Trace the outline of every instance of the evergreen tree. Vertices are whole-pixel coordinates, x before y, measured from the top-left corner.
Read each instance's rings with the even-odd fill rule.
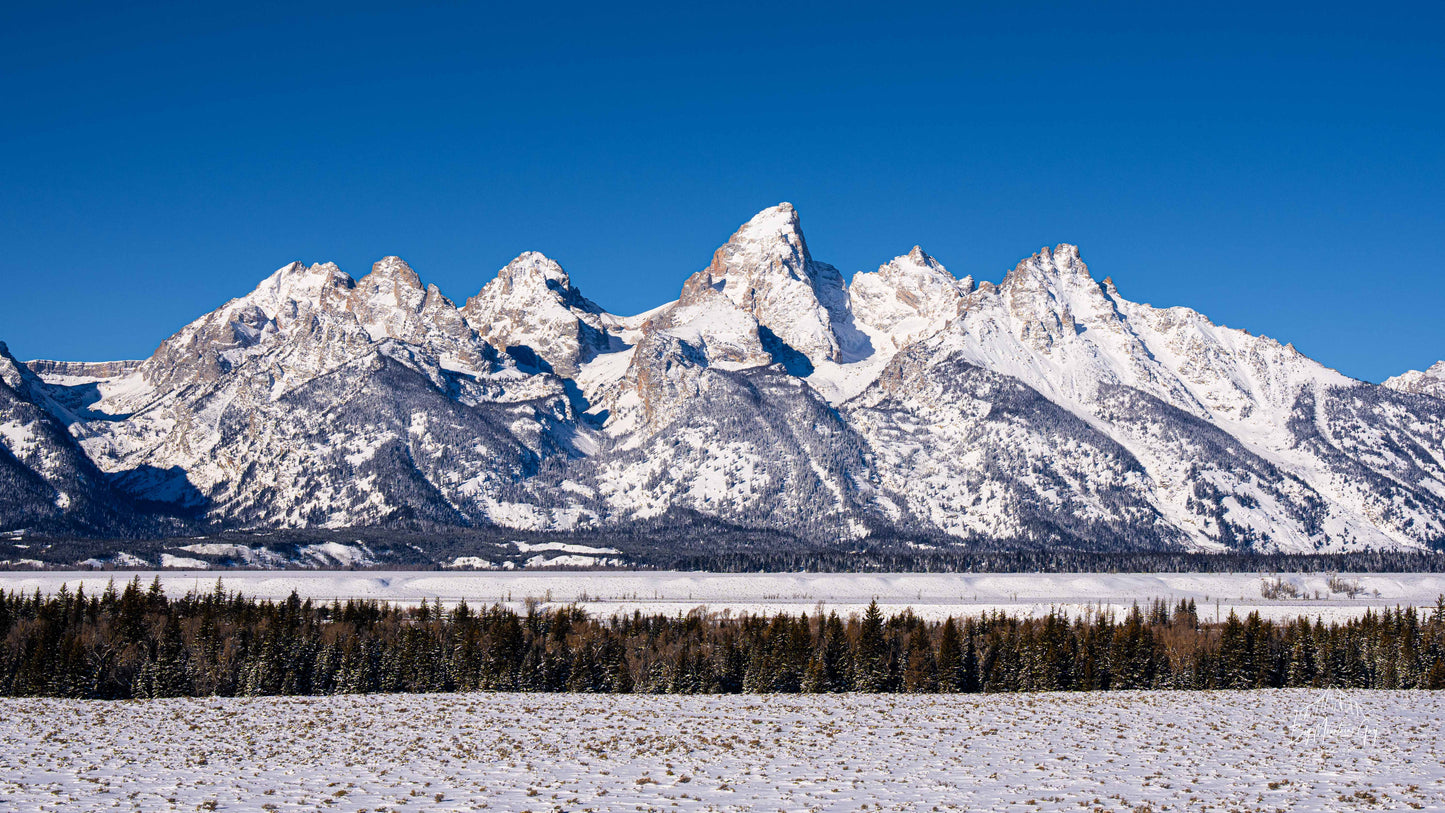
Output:
[[[909,636],[903,673],[903,691],[911,693],[929,693],[938,691],[939,687],[937,660],[930,640],[924,625],[920,623],[915,626]]]
[[[937,662],[939,691],[948,692],[960,692],[965,690],[964,675],[964,655],[959,636],[957,626],[953,618],[949,617],[944,622],[940,636]]]
[[[881,611],[875,598],[867,608],[860,626],[857,644],[853,657],[854,672],[853,684],[856,691],[868,693],[884,691],[888,685],[889,673],[887,655],[887,643],[884,637],[884,621]]]

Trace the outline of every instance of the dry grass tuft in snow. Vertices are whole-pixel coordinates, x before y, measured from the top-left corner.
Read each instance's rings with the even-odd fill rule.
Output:
[[[1285,691],[932,696],[789,696],[407,695],[125,702],[0,699],[0,797],[10,809],[426,811],[949,810],[1161,811],[1177,809],[1263,811],[1291,809],[1398,810],[1445,808],[1445,740],[1438,722],[1445,710],[1445,693]]]

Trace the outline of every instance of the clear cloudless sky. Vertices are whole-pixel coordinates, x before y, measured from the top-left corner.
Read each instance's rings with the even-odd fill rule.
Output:
[[[0,15],[0,336],[17,356],[94,360],[148,355],[162,338],[294,259],[335,262],[358,278],[382,255],[397,254],[460,303],[520,251],[538,249],[562,262],[584,293],[613,312],[634,313],[675,298],[683,281],[753,212],[786,199],[798,206],[813,254],[852,275],[920,244],[957,274],[998,281],[1019,259],[1056,242],[1078,243],[1097,278],[1112,276],[1126,297],[1159,305],[1190,305],[1222,323],[1273,336],[1350,375],[1373,381],[1445,358],[1445,15],[1439,4],[1220,3],[930,4],[434,4],[190,3],[164,6],[123,3],[12,2]]]

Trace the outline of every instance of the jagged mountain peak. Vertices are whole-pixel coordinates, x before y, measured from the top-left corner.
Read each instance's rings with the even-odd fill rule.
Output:
[[[871,335],[876,350],[898,350],[923,337],[935,333],[959,314],[965,296],[973,290],[973,279],[969,277],[959,280],[934,258],[917,246],[910,251],[880,266],[877,272],[861,272],[855,275],[849,290],[851,310],[859,326]]]
[[[915,245],[909,252],[894,258],[880,267],[879,271],[886,274],[895,273],[903,269],[915,268],[920,269],[926,269],[935,273],[940,272],[952,276],[941,263],[922,249],[920,245]]]
[[[371,273],[358,282],[362,282],[371,277],[396,282],[411,288],[422,290],[423,286],[418,275],[409,264],[399,257],[390,254],[373,264]]]
[[[14,358],[5,342],[0,341],[0,381],[13,388],[20,388],[22,384],[22,365]]]
[[[1392,377],[1383,382],[1383,386],[1402,392],[1428,395],[1445,400],[1445,360],[1437,362],[1424,371],[1411,370],[1398,376]]]
[[[726,286],[730,276],[773,272],[811,281],[811,257],[802,230],[799,216],[792,204],[785,202],[761,211],[737,229],[727,242],[716,251],[708,271],[713,280],[724,284],[721,290],[739,303],[743,290],[735,286],[731,293]]]
[[[933,256],[924,251],[920,245],[915,245],[908,253],[899,257],[895,258],[895,263],[900,263],[904,260],[917,267],[934,268],[946,270]]]
[[[535,251],[525,251],[520,254],[499,271],[498,277],[512,284],[521,284],[534,279],[540,279],[560,283],[570,287],[570,277],[560,264],[543,253]]]
[[[1069,243],[1058,243],[1051,252],[1053,258],[1056,263],[1070,264],[1079,261],[1080,251],[1077,245]],[[1046,247],[1039,252],[1044,255],[1050,255],[1050,250]]]
[[[344,298],[355,285],[355,280],[331,262],[308,265],[297,261],[282,267],[266,278],[249,294],[242,298],[242,302],[259,307],[272,317],[286,310],[291,303],[308,305],[313,308],[324,307],[332,302]]]
[[[551,298],[569,308],[577,308],[594,313],[603,313],[602,309],[582,295],[573,284],[569,274],[558,262],[540,252],[526,251],[516,257],[498,272],[497,276],[483,288],[476,297],[515,298],[526,300]]]
[[[478,370],[487,366],[474,333],[466,324],[454,304],[434,285],[424,286],[419,276],[406,262],[395,256],[388,256],[374,264],[372,272],[357,282],[345,304],[345,309],[356,318],[372,341],[395,339],[426,347],[441,356],[457,359],[470,369]]]
[[[41,385],[42,379],[31,369],[30,365],[18,360],[10,351],[6,343],[0,341],[0,382],[18,391],[27,397],[43,400],[43,394],[37,391],[37,386]]]
[[[782,202],[774,206],[766,208],[758,212],[737,230],[732,239],[737,241],[752,240],[758,241],[773,238],[795,244],[803,243],[803,239],[800,218],[795,207],[790,202]]]
[[[575,375],[581,365],[611,344],[607,329],[612,318],[573,286],[570,277],[560,264],[540,252],[528,251],[516,257],[463,306],[460,313],[477,335],[497,349],[514,355],[522,364],[568,375]]]
[[[924,280],[962,288],[965,294],[973,288],[973,279],[970,275],[961,279],[954,276],[943,264],[923,250],[920,246],[915,245],[908,253],[897,257],[879,267],[878,272],[884,279],[897,280]]]
[[[114,490],[74,438],[56,413],[64,409],[49,396],[46,384],[10,354],[7,346],[0,342],[0,532],[23,530],[115,536],[132,536],[157,530],[153,521],[134,512],[128,500]]]
[[[359,282],[332,263],[288,263],[262,281],[254,290],[197,319],[166,339],[139,369],[145,382],[162,393],[187,383],[215,384],[230,372],[259,359],[262,364],[252,371],[272,381],[278,394],[361,354],[374,342],[397,339],[419,347],[456,370],[491,371],[497,358],[466,324],[454,304],[434,286],[424,286],[418,274],[401,258],[389,255],[378,261]],[[109,405],[122,410],[139,406],[127,400]]]
[[[1091,273],[1081,257],[1079,246],[1067,243],[1060,243],[1052,249],[1044,247],[1034,254],[1020,261],[1005,278],[1002,285],[1007,287],[1012,279],[1016,283],[1020,277],[1040,277],[1056,279],[1088,280],[1092,281]]]
[[[1035,351],[1049,354],[1073,341],[1072,337],[1085,328],[1102,329],[1111,333],[1124,332],[1121,316],[1100,285],[1094,281],[1076,246],[1062,243],[1052,250],[1046,247],[1017,263],[997,287],[981,286],[973,300],[976,307],[999,305],[1008,315],[1009,327],[1004,328]]]
[[[812,364],[841,361],[844,347],[854,341],[843,277],[834,266],[812,260],[804,237],[798,215],[792,204],[782,203],[758,213],[734,233],[715,253],[709,266],[691,277],[684,286],[684,298],[705,286],[719,292],[756,319],[761,327],[788,351],[800,354]]]
[[[369,322],[394,316],[399,311],[415,313],[419,312],[427,292],[418,274],[404,261],[397,257],[388,256],[374,264],[371,272],[356,282],[347,301],[347,308],[355,313],[364,326]],[[383,330],[381,336],[368,326],[368,331],[376,340],[384,336],[401,337]]]

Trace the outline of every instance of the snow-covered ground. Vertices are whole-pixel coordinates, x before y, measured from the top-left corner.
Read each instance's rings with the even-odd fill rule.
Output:
[[[1041,616],[1056,608],[1072,616],[1106,606],[1122,612],[1158,597],[1172,603],[1193,598],[1203,620],[1257,610],[1268,618],[1319,617],[1327,622],[1359,616],[1368,608],[1404,606],[1432,607],[1445,590],[1445,574],[1341,574],[1334,579],[1360,588],[1354,597],[1332,590],[1331,576],[1323,574],[1288,574],[1266,577],[1256,574],[808,574],[788,573],[746,574],[652,571],[492,572],[377,571],[170,571],[126,572],[62,571],[0,573],[0,587],[8,591],[55,593],[63,583],[73,591],[83,584],[88,594],[103,590],[112,577],[119,584],[138,575],[146,585],[158,574],[169,595],[180,595],[189,590],[210,591],[220,577],[226,589],[261,598],[283,599],[293,592],[317,600],[362,598],[414,604],[426,600],[521,607],[529,597],[553,605],[576,603],[593,614],[644,612],[685,613],[700,606],[716,612],[814,613],[820,603],[844,616],[861,611],[875,597],[890,613],[908,607],[927,620],[1001,610],[1017,615]],[[1278,578],[1306,598],[1265,599],[1261,586]]]
[[[296,810],[379,811],[902,810],[1032,810],[1065,811],[1442,809],[1445,805],[1444,692],[1245,691],[954,696],[901,695],[783,696],[414,695],[140,701],[0,700],[0,800],[16,810]]]

